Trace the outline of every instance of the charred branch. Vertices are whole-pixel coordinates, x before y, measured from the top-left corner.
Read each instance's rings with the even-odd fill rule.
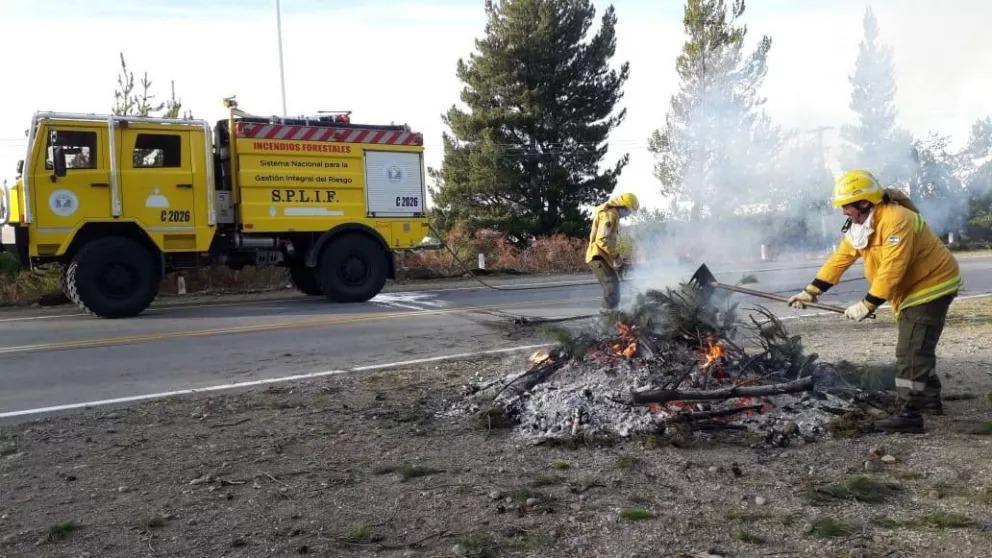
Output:
[[[723,400],[738,397],[755,397],[777,395],[800,392],[810,390],[813,386],[813,377],[806,377],[794,381],[776,384],[756,386],[733,386],[716,390],[702,391],[687,391],[662,389],[637,392],[631,393],[631,400],[634,404],[655,403],[684,400]]]

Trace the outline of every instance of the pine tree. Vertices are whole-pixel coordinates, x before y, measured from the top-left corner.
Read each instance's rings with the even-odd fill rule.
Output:
[[[140,82],[140,93],[136,87],[134,74],[127,66],[123,53],[119,53],[121,66],[117,79],[118,88],[114,92],[115,103],[111,113],[119,115],[156,116],[151,113],[162,111],[161,118],[178,118],[182,107],[181,99],[176,96],[174,82],[170,82],[171,90],[171,96],[166,102],[154,103],[154,96],[151,92],[152,83],[145,71]],[[192,114],[187,112],[183,118],[192,118]]]
[[[615,52],[615,12],[611,5],[604,11],[598,30],[587,39],[596,14],[590,0],[487,0],[485,37],[476,41],[477,51],[457,64],[457,75],[465,85],[460,97],[467,110],[453,106],[442,119],[452,132],[444,135],[444,158],[442,168],[431,172],[437,186],[432,190],[442,226],[446,228],[462,222],[472,228],[488,227],[519,237],[557,233],[585,235],[588,221],[580,206],[601,203],[612,190],[629,157],[625,154],[613,167],[602,172],[599,167],[607,152],[607,135],[625,118],[625,111],[616,109],[630,70],[627,62],[612,70],[609,64]]]
[[[678,200],[691,202],[693,221],[705,215],[729,215],[745,204],[767,202],[766,174],[780,140],[776,130],[761,108],[765,100],[757,92],[767,72],[767,56],[771,46],[771,37],[763,36],[752,54],[744,55],[744,42],[747,32],[746,26],[734,24],[745,12],[744,0],[734,0],[729,12],[724,0],[687,0],[684,10],[684,29],[688,36],[676,63],[681,88],[672,98],[664,130],[655,130],[648,147],[656,155],[655,174],[662,184],[661,192]]]
[[[969,198],[966,230],[970,239],[992,242],[992,117],[986,117],[975,122],[967,145],[961,154],[964,162],[960,176],[967,188]]]
[[[952,154],[948,149],[950,141],[949,137],[931,133],[924,139],[915,141],[913,145],[917,166],[910,179],[909,184],[913,199],[933,230],[939,233],[958,230],[965,221],[967,213],[967,193],[959,175],[965,159],[959,154]]]
[[[895,101],[895,72],[892,47],[880,43],[878,22],[869,6],[863,18],[864,38],[860,45],[854,73],[849,79],[852,86],[852,93],[850,107],[857,115],[857,125],[843,127],[842,137],[850,143],[843,159],[846,168],[864,168],[870,170],[886,185],[904,185],[909,181],[916,166],[912,158],[912,139],[908,133],[898,128]]]

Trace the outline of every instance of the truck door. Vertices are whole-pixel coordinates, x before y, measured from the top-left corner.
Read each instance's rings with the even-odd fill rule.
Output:
[[[149,232],[191,234],[194,230],[194,184],[190,153],[190,135],[188,131],[153,131],[136,128],[121,129],[120,154],[120,171],[123,218],[138,220]]]
[[[37,217],[37,225],[40,233],[67,233],[88,219],[108,219],[111,215],[111,203],[109,155],[106,151],[107,140],[105,127],[97,126],[56,125],[45,129],[46,147],[43,157],[39,157],[33,171],[33,204]],[[55,176],[53,157],[55,147],[61,147],[66,159],[66,175],[62,177]]]

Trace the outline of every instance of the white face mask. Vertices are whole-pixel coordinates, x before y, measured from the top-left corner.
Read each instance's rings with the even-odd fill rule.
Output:
[[[872,224],[873,222],[874,207],[873,207],[862,224],[857,224],[852,221],[844,234],[852,246],[856,249],[863,249],[867,246],[869,238],[874,231]]]

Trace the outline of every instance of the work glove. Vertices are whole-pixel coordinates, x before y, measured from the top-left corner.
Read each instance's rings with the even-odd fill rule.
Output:
[[[805,309],[807,303],[815,303],[822,291],[811,285],[805,288],[804,290],[789,298],[788,302],[789,306],[798,309]]]
[[[876,308],[875,306],[863,300],[848,307],[845,311],[845,316],[849,319],[860,322],[873,313]]]

